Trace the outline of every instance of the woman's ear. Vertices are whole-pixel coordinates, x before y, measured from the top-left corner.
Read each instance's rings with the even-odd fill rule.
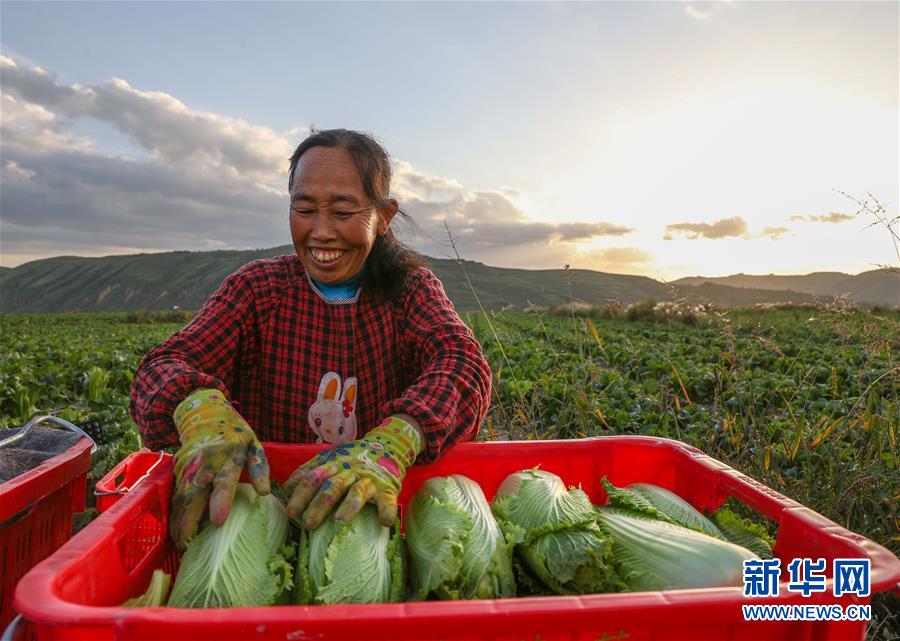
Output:
[[[378,235],[382,236],[386,234],[391,223],[399,208],[398,200],[392,199],[387,199],[384,206],[378,209],[379,218],[377,231]]]

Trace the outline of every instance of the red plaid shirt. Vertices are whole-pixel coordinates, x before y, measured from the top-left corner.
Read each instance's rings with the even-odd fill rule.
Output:
[[[455,442],[475,437],[488,408],[491,371],[472,332],[458,317],[439,280],[427,268],[416,269],[409,277],[405,293],[392,303],[379,303],[363,292],[356,302],[328,303],[313,289],[296,255],[253,261],[229,276],[186,328],[178,331],[144,356],[133,379],[131,411],[148,447],[157,448],[179,443],[171,416],[177,404],[197,388],[217,388],[228,396],[262,441],[313,442],[316,438],[307,421],[308,408],[316,401],[321,378],[329,371],[358,378],[357,409],[359,436],[392,414],[406,413],[418,421],[425,435],[426,449],[420,460],[432,461]]]

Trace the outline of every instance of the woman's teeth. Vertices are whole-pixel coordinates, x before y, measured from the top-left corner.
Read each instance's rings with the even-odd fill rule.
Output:
[[[310,252],[316,261],[322,263],[329,263],[335,261],[345,254],[347,250],[334,250],[326,251],[314,249],[310,249]]]

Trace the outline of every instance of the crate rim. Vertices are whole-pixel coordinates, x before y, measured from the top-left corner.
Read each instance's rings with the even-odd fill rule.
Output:
[[[166,622],[183,625],[236,624],[261,626],[270,623],[281,624],[305,620],[314,623],[330,622],[339,619],[355,619],[363,615],[374,623],[402,618],[406,621],[419,619],[438,624],[441,620],[457,620],[463,608],[467,619],[499,615],[508,620],[546,614],[558,614],[561,606],[569,606],[566,616],[593,617],[602,613],[645,609],[649,606],[672,608],[686,608],[702,605],[711,607],[734,605],[738,600],[742,604],[768,604],[767,599],[743,597],[741,587],[712,588],[564,596],[531,596],[500,599],[407,602],[379,604],[375,607],[369,604],[325,605],[289,605],[193,609],[162,606],[127,609],[117,606],[84,606],[52,598],[47,605],[53,605],[52,613],[41,609],[40,624],[117,627],[127,624],[133,625],[142,620],[164,618]],[[856,603],[863,601],[849,597],[834,598],[828,592],[804,598],[800,593],[792,593],[779,600],[779,604]],[[29,620],[29,612],[22,607],[21,613]]]
[[[84,456],[84,452],[93,446],[91,439],[81,438],[68,449],[44,461],[36,467],[6,482],[0,484],[0,498],[3,502],[3,508],[0,512],[0,522],[18,513],[45,497],[65,483],[90,469],[90,456]]]

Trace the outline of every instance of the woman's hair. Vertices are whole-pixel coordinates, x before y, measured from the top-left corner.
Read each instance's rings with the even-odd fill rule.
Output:
[[[369,134],[343,129],[318,130],[313,129],[310,135],[299,144],[290,159],[289,191],[292,190],[296,168],[302,155],[312,147],[336,147],[345,149],[350,155],[359,174],[367,197],[378,208],[384,207],[389,196],[392,171],[389,156],[382,146]],[[423,258],[398,240],[390,227],[385,233],[376,237],[373,247],[366,261],[363,288],[366,293],[377,295],[390,302],[404,291],[408,275],[415,268],[425,265]],[[408,223],[415,224],[405,211],[398,209],[397,213]]]

